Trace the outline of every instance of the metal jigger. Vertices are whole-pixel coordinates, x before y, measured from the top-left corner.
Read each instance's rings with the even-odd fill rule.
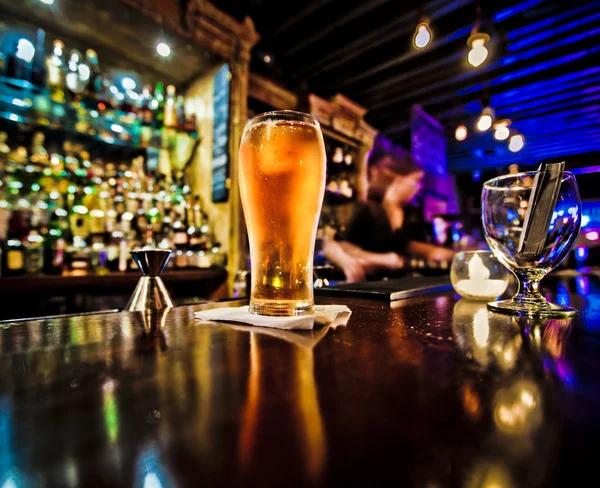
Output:
[[[147,249],[131,251],[131,255],[141,271],[143,275],[140,279],[134,292],[125,310],[131,312],[143,312],[163,310],[173,308],[174,304],[160,276],[165,267],[172,252],[171,250],[155,249]]]

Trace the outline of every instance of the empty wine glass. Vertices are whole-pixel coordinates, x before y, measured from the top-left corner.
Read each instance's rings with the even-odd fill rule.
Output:
[[[558,199],[552,214],[545,242],[535,253],[524,253],[519,250],[526,214],[535,180],[539,172],[534,171],[497,177],[484,183],[482,195],[482,217],[485,236],[490,247],[498,259],[515,274],[519,281],[519,292],[512,299],[489,303],[488,308],[493,311],[502,313],[536,315],[548,317],[563,317],[576,315],[577,311],[570,307],[564,307],[550,303],[543,297],[539,290],[540,281],[549,272],[558,266],[567,256],[578,236],[581,220],[581,202],[575,177],[570,172],[564,172],[558,193]]]

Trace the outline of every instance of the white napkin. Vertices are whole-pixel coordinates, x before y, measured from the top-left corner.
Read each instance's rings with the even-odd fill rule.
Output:
[[[199,311],[194,314],[196,318],[212,321],[229,322],[237,322],[255,326],[275,328],[289,330],[312,330],[315,325],[330,325],[334,327],[341,325],[345,325],[350,317],[351,311],[347,306],[339,305],[328,305],[324,306],[315,306],[314,310],[314,314],[310,315],[286,317],[276,317],[257,315],[253,314],[248,311],[248,306],[223,308],[217,308]]]

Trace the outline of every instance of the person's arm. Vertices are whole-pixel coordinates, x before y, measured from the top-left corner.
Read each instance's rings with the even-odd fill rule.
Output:
[[[344,272],[347,281],[352,282],[363,281],[370,275],[381,270],[396,270],[402,267],[404,262],[402,257],[394,253],[375,253],[366,251],[355,245],[348,242],[327,240],[324,244],[323,251],[324,255]]]
[[[324,242],[323,249],[323,253],[325,257],[343,271],[347,281],[352,282],[364,281],[366,278],[366,270],[362,263],[354,256],[348,254],[340,242],[329,239]]]
[[[430,260],[437,261],[451,261],[454,255],[454,251],[443,247],[422,242],[409,240],[406,249],[407,253]]]
[[[403,265],[404,261],[402,257],[396,253],[392,252],[382,253],[376,253],[364,250],[357,246],[347,242],[341,241],[339,243],[343,250],[349,255],[361,260],[369,269],[367,271],[375,271],[381,269],[390,269],[395,270],[401,268]]]

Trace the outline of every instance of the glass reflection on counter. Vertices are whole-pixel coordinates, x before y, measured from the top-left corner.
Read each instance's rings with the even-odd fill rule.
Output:
[[[516,488],[517,486],[505,466],[497,462],[486,460],[479,460],[469,474],[464,484],[465,488]]]
[[[327,450],[322,417],[318,401],[317,388],[314,376],[313,352],[311,348],[291,346],[290,355],[286,354],[284,358],[273,356],[268,347],[262,345],[261,340],[269,341],[251,332],[250,337],[250,369],[248,383],[247,400],[242,413],[239,441],[239,449],[240,463],[244,470],[251,470],[253,466],[260,465],[260,457],[268,456],[274,464],[283,465],[293,471],[299,469],[307,474],[312,481],[318,479],[322,473]],[[303,466],[286,466],[297,454],[273,451],[271,447],[275,445],[278,437],[284,435],[298,438],[297,446],[302,446]],[[283,399],[283,404],[273,405],[270,397]],[[291,368],[285,367],[280,362],[292,361]],[[271,408],[277,408],[278,413],[270,412]],[[287,387],[286,392],[279,390]]]
[[[108,437],[111,443],[115,443],[118,437],[119,429],[119,420],[118,405],[115,396],[115,381],[109,378],[104,382],[103,389],[103,413],[106,431]]]
[[[468,359],[472,360],[482,368],[486,369],[493,364],[505,371],[509,371],[514,367],[522,342],[520,335],[516,332],[515,325],[512,320],[487,311],[486,303],[461,299],[454,305],[452,328],[455,340],[458,346]]]
[[[138,456],[136,464],[136,481],[134,486],[142,488],[165,488],[177,485],[172,478],[167,469],[161,461],[161,455],[160,448],[152,442],[145,446]]]
[[[494,421],[499,430],[510,435],[523,435],[530,434],[539,428],[542,422],[541,392],[536,384],[532,380],[524,379],[516,382],[499,390],[494,397]]]
[[[473,447],[473,459],[462,486],[475,487],[517,487],[516,480],[524,486],[543,486],[544,464],[555,456],[558,449],[558,419],[555,414],[552,379],[546,374],[542,352],[547,342],[552,343],[557,332],[541,327],[542,321],[533,321],[527,324],[521,318],[495,314],[488,311],[485,303],[461,300],[455,304],[452,327],[455,340],[465,360],[473,363],[474,367],[463,381],[459,394],[460,401],[465,415],[479,428],[486,432]],[[525,477],[519,468],[529,464],[531,468]],[[504,459],[502,465],[498,464],[495,456]]]

